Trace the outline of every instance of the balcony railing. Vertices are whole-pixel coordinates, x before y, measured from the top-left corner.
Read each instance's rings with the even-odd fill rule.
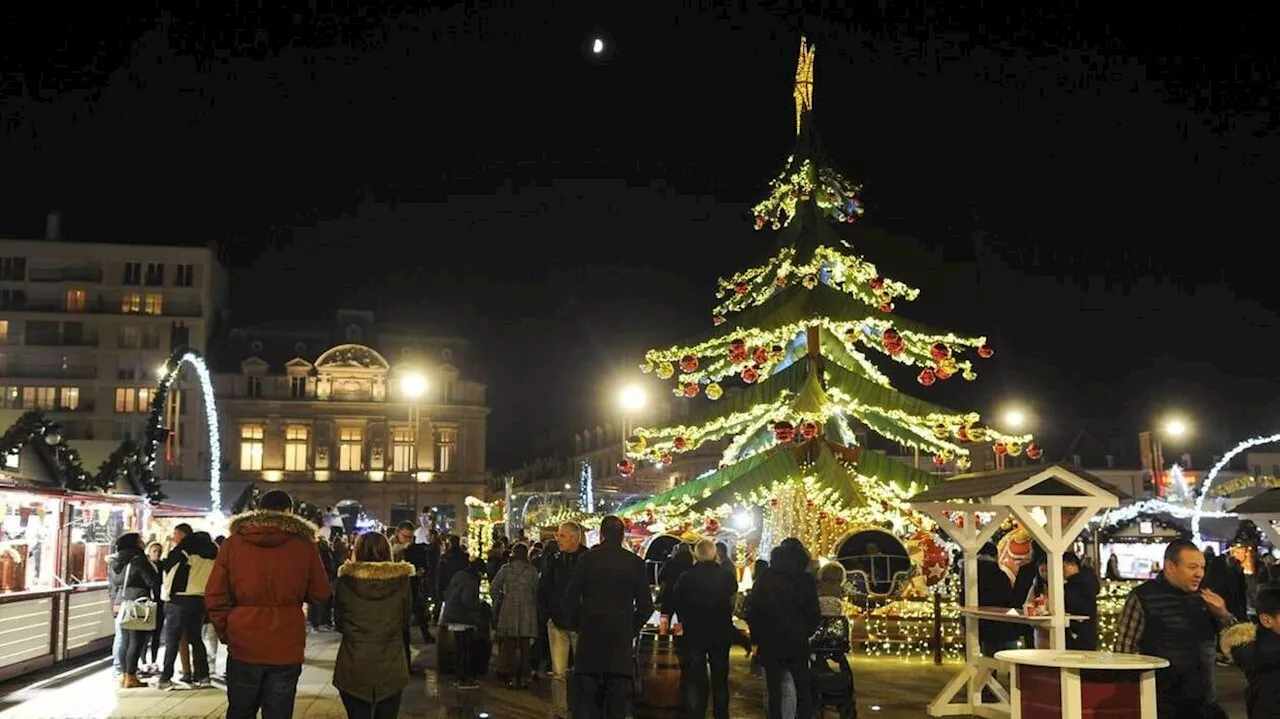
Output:
[[[128,315],[162,317],[199,318],[203,314],[199,304],[183,303],[163,303],[161,313],[133,312],[123,312],[120,299],[110,302],[102,302],[92,301],[74,309],[61,300],[39,299],[30,298],[23,301],[12,301],[0,303],[0,310],[35,312],[89,314]]]
[[[28,346],[56,346],[89,347],[98,346],[99,340],[98,335],[66,336],[56,336],[27,335],[24,344]]]
[[[94,267],[72,267],[68,268],[29,268],[28,273],[28,282],[72,282],[101,283],[103,279],[103,269]]]
[[[51,365],[14,365],[6,366],[0,365],[0,377],[43,379],[95,379],[97,375],[97,368],[84,366],[69,366],[65,368],[57,364]]]

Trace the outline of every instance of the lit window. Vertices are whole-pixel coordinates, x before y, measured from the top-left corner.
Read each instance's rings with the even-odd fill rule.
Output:
[[[306,426],[294,425],[286,428],[285,465],[285,471],[307,471],[308,443],[309,430]]]
[[[0,320],[0,343],[7,343],[9,338],[9,322],[6,320]]]
[[[70,312],[84,312],[86,303],[86,293],[84,290],[72,289],[66,292],[66,310]]]
[[[144,303],[144,310],[146,314],[157,315],[163,314],[163,295],[158,293],[146,293]]]
[[[435,449],[436,453],[435,472],[452,472],[454,467],[456,454],[456,443],[457,433],[455,429],[440,429],[437,434]]]
[[[245,470],[262,470],[264,451],[264,428],[259,425],[246,425],[241,427],[240,469]]]
[[[150,412],[150,402],[154,392],[149,388],[127,388],[117,388],[115,392],[115,411],[119,413]]]
[[[139,313],[142,311],[142,296],[138,293],[125,293],[122,297],[122,302],[121,311],[126,314]]]
[[[362,471],[362,455],[363,445],[361,428],[341,428],[339,442],[339,471]]]
[[[10,469],[16,471],[20,469],[20,453],[15,451],[5,456],[5,465],[6,469]]]
[[[0,408],[7,409],[21,409],[21,397],[20,388],[13,386],[7,386],[5,387],[0,387]]]
[[[29,409],[34,409],[51,410],[56,408],[56,388],[52,387],[23,387],[23,407]]]
[[[398,427],[392,429],[393,441],[392,472],[407,472],[414,471],[414,444],[412,427]]]
[[[61,409],[68,410],[77,410],[79,407],[79,387],[61,387],[60,400]]]

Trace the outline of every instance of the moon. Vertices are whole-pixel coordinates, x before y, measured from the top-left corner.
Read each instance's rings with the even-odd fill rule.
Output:
[[[603,39],[597,37],[593,40],[592,45],[592,52],[597,55],[602,53],[604,50],[604,43]]]

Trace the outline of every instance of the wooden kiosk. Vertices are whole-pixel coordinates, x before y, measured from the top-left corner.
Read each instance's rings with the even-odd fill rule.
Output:
[[[1236,506],[1233,510],[1237,515],[1255,522],[1258,527],[1266,533],[1273,546],[1280,547],[1280,488],[1272,488],[1253,497]]]
[[[995,672],[1009,667],[1011,662],[982,656],[979,641],[979,620],[999,621],[1040,626],[1048,629],[1051,650],[1062,651],[1065,647],[1067,625],[1071,618],[1066,615],[1062,591],[1049,593],[1049,614],[1042,616],[1028,616],[1014,609],[978,607],[978,552],[1010,515],[1028,529],[1049,556],[1049,586],[1063,585],[1062,555],[1090,521],[1101,510],[1118,506],[1122,493],[1090,474],[1057,463],[958,475],[908,500],[912,506],[928,514],[960,546],[964,554],[965,606],[960,609],[965,622],[965,667],[949,682],[927,707],[929,716],[956,716],[1005,717],[1022,715],[1009,693],[995,676]],[[984,689],[989,689],[996,699],[993,703],[983,700]],[[1063,713],[1063,719],[1081,716]]]

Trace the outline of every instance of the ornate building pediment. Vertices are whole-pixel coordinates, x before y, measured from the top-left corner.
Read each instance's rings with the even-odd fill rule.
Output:
[[[333,347],[322,354],[315,362],[315,367],[321,374],[328,373],[347,374],[351,373],[368,374],[384,374],[389,371],[390,365],[380,353],[366,346],[358,344],[344,344]]]

